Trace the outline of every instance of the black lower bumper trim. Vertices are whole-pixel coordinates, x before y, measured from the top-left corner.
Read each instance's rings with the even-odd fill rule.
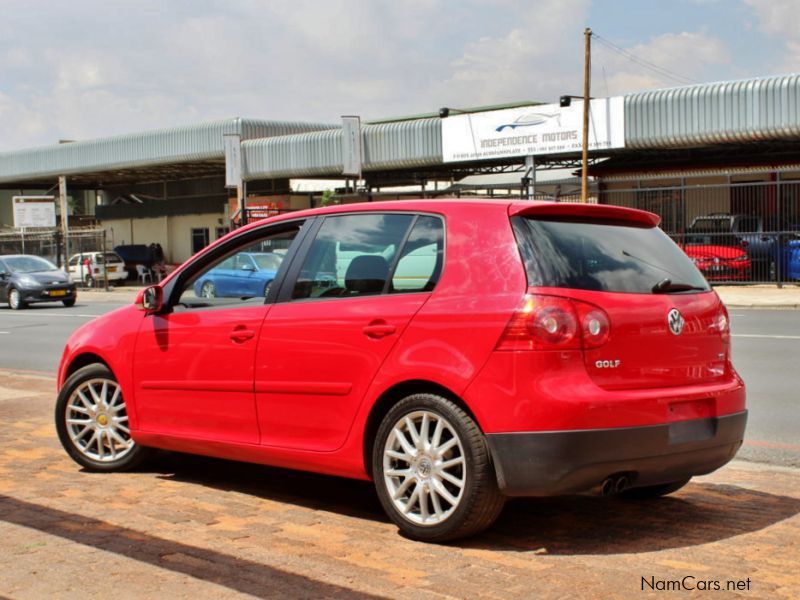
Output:
[[[608,476],[626,474],[633,487],[671,482],[714,471],[731,460],[742,443],[747,417],[747,411],[724,416],[651,426],[605,429],[487,434],[487,440],[494,462],[501,491],[508,496],[546,496],[584,492],[601,485]]]

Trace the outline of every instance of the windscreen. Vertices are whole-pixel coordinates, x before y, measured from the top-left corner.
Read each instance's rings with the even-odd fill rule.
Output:
[[[55,271],[59,269],[54,264],[47,260],[39,257],[31,256],[12,256],[4,259],[10,271],[17,273],[30,273]]]
[[[630,293],[653,293],[653,286],[667,278],[674,284],[685,284],[704,292],[710,289],[703,276],[679,247],[657,227],[647,227],[629,223],[565,220],[554,220],[538,218],[513,217],[512,222],[515,234],[525,265],[529,285]]]

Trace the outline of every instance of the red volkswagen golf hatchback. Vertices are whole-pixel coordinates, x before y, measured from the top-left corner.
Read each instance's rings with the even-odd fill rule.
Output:
[[[386,513],[406,535],[422,541],[444,541],[476,533],[492,524],[508,496],[542,496],[597,491],[641,498],[662,496],[729,462],[741,444],[746,421],[745,388],[731,363],[727,311],[690,260],[659,228],[656,215],[620,207],[483,200],[439,200],[360,204],[303,211],[264,220],[233,232],[189,260],[162,283],[144,290],[136,302],[84,325],[69,339],[60,364],[56,424],[64,449],[84,468],[99,471],[129,470],[158,448],[373,480]],[[244,253],[272,254],[279,269],[256,296],[249,285],[239,294],[197,294],[195,284],[210,271]]]

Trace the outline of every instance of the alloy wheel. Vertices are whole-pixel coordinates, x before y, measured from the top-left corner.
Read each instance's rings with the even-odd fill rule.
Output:
[[[22,307],[22,301],[20,293],[16,288],[12,288],[8,293],[8,300],[10,308],[17,310]]]
[[[129,430],[126,408],[119,385],[114,380],[97,378],[85,381],[75,388],[67,402],[65,412],[66,431],[73,445],[82,455],[92,460],[104,463],[115,462],[125,457],[135,446]]]
[[[465,452],[456,430],[446,419],[432,411],[418,410],[406,415],[395,424],[386,440],[383,452],[383,469],[384,481],[390,498],[398,512],[407,520],[417,525],[428,526],[438,525],[450,517],[459,505],[463,496],[467,478]]]
[[[212,282],[208,281],[203,284],[201,288],[201,297],[208,298],[213,298],[216,296],[215,287]]]

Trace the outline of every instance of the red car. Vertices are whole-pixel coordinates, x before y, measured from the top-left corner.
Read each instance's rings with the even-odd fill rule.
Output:
[[[746,420],[744,385],[731,364],[728,316],[722,302],[682,251],[658,228],[655,214],[620,207],[511,201],[454,199],[336,206],[281,215],[240,228],[194,256],[161,284],[144,289],[135,303],[83,325],[68,341],[59,367],[56,424],[60,440],[71,457],[88,470],[115,471],[135,467],[153,447],[371,480],[387,513],[405,534],[419,540],[446,541],[488,528],[509,496],[547,496],[592,491],[643,498],[665,495],[729,462],[741,444]],[[246,252],[272,253],[280,263],[275,279],[262,296],[206,297],[196,295],[193,284],[230,256]]]
[[[694,245],[690,244],[683,247],[684,251],[703,274],[708,281],[735,281],[750,280],[752,262],[746,251],[740,247],[722,245],[704,244]]]

